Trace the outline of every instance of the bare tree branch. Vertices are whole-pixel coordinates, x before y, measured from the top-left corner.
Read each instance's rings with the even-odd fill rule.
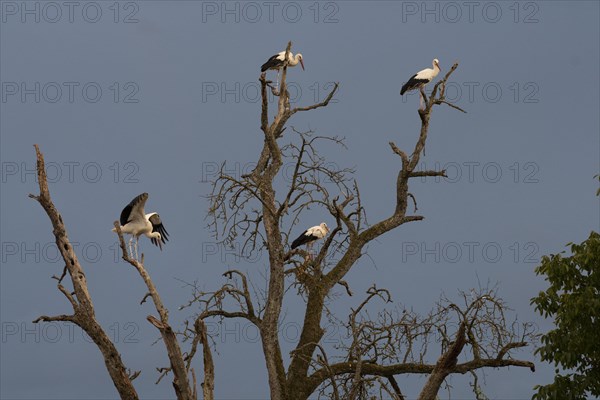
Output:
[[[409,179],[419,177],[446,177],[446,170],[416,170],[428,137],[430,120],[434,107],[445,104],[464,113],[461,108],[449,103],[445,97],[446,82],[459,64],[454,65],[434,87],[430,97],[424,96],[427,105],[418,112],[421,124],[412,152],[408,153],[390,141],[390,148],[400,159],[395,182],[395,197],[390,215],[372,224],[368,225],[357,182],[352,178],[353,170],[329,165],[319,151],[323,141],[344,146],[343,138],[314,135],[313,131],[301,132],[287,126],[292,114],[327,107],[338,89],[337,83],[323,102],[291,108],[286,80],[288,55],[291,51],[291,42],[286,46],[279,90],[273,89],[264,72],[260,77],[262,101],[261,121],[264,143],[253,171],[238,178],[231,177],[222,169],[212,188],[210,214],[214,231],[229,243],[240,235],[244,238],[243,249],[266,249],[268,253],[266,287],[261,293],[263,307],[255,310],[246,275],[235,269],[224,274],[230,280],[213,293],[198,289],[186,307],[197,305],[201,308],[195,317],[197,322],[210,318],[246,318],[259,328],[272,399],[306,399],[318,389],[320,394],[334,398],[365,398],[376,386],[398,399],[404,399],[394,374],[429,374],[422,399],[437,392],[449,374],[466,372],[480,368],[503,366],[531,366],[530,362],[511,359],[510,354],[522,341],[507,329],[503,303],[488,293],[462,306],[446,301],[425,318],[405,310],[401,314],[384,309],[375,320],[368,315],[369,303],[376,298],[391,302],[389,291],[374,286],[367,292],[367,296],[351,313],[345,325],[352,340],[340,346],[344,354],[339,357],[328,356],[321,344],[325,331],[321,326],[322,316],[330,314],[326,301],[340,295],[333,289],[340,284],[352,295],[345,277],[366,252],[370,242],[407,223],[423,220],[423,216],[408,213],[409,202],[417,209],[416,197],[409,192]],[[291,287],[307,302],[299,339],[291,355],[291,361],[286,370],[279,344],[278,330],[284,296]],[[302,248],[289,249],[288,240],[307,211],[315,208],[328,214],[334,223],[327,222],[331,229],[315,255]],[[277,190],[284,160],[293,160],[290,179],[278,199]],[[267,96],[269,86],[278,98],[275,113],[271,118]],[[441,358],[430,360],[432,343],[439,343]],[[456,360],[470,348],[473,359],[461,364]],[[455,332],[449,329],[452,324],[459,327]],[[292,135],[289,143],[279,143]],[[440,341],[431,340],[436,334]]]
[[[103,355],[105,365],[113,383],[122,399],[137,399],[138,396],[120,356],[118,351],[96,319],[94,307],[88,289],[85,275],[71,244],[62,218],[51,199],[47,179],[44,158],[38,146],[34,145],[37,158],[37,172],[40,194],[36,196],[30,193],[29,197],[38,201],[45,211],[51,221],[56,244],[66,265],[66,269],[73,285],[75,298],[61,284],[64,274],[59,279],[58,288],[67,298],[73,307],[74,315],[63,315],[52,317],[42,315],[33,322],[50,321],[66,321],[74,323],[83,329],[92,339]]]
[[[62,321],[76,323],[76,319],[75,315],[67,315],[49,316],[43,315],[39,317],[32,321],[33,323],[46,322]]]
[[[127,251],[127,249],[120,226],[119,221],[115,221],[114,224],[119,240],[123,259],[135,268],[146,285],[151,298],[160,317],[160,321],[152,316],[148,316],[147,320],[159,330],[166,348],[174,378],[173,384],[178,400],[195,400],[193,396],[193,391],[188,378],[188,373],[176,335],[168,322],[168,311],[164,305],[153,282],[144,267],[144,256],[142,253],[141,262],[130,257]],[[147,294],[142,301],[143,302],[147,296]]]

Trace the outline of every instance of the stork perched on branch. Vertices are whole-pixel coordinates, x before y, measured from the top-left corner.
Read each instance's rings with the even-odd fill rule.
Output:
[[[294,249],[298,247],[306,244],[309,254],[312,246],[316,240],[322,239],[326,236],[329,231],[329,229],[325,222],[322,222],[320,225],[314,226],[308,229],[293,241],[291,245],[291,249]]]
[[[122,211],[120,217],[121,231],[125,234],[131,235],[129,242],[129,249],[132,254],[132,245],[134,236],[136,240],[135,249],[135,258],[138,259],[138,248],[139,238],[142,234],[150,238],[151,242],[162,250],[162,245],[168,241],[168,233],[163,225],[159,215],[155,212],[145,214],[144,207],[148,197],[148,193],[142,193],[134,198]],[[111,230],[116,233],[116,227]]]
[[[286,64],[285,59],[285,55],[286,51],[283,51],[269,58],[261,67],[261,72],[264,72],[268,70],[277,70],[277,87],[279,87],[279,75],[281,71]],[[302,54],[298,53],[294,56],[291,52],[288,53],[287,64],[288,66],[293,67],[299,63],[304,71],[304,67],[303,58]]]
[[[427,68],[422,70],[418,72],[409,79],[401,88],[400,95],[404,95],[405,92],[414,90],[419,88],[420,104],[420,108],[424,107],[423,106],[423,98],[420,92],[420,89],[430,82],[439,74],[440,70],[439,63],[438,59],[434,59],[432,63],[434,68]]]

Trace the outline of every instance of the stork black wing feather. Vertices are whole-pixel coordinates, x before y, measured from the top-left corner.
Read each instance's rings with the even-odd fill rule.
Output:
[[[161,237],[164,243],[169,240],[168,237],[169,234],[168,233],[164,227],[164,226],[165,225],[161,224],[154,229],[153,230],[154,232],[157,231],[161,234]]]
[[[420,85],[429,83],[431,81],[428,79],[416,79],[417,74],[415,74],[412,78],[403,85],[401,90],[400,93],[402,95],[406,92],[415,89],[419,87]]]
[[[276,54],[269,58],[269,60],[261,66],[261,72],[264,72],[271,68],[279,68],[283,63],[283,61],[278,59],[279,55],[280,54]]]
[[[400,95],[402,95],[407,91],[411,89],[412,81],[413,83],[414,78],[416,78],[417,74],[414,74],[402,87],[400,93]]]
[[[291,247],[293,249],[318,239],[318,237],[312,235],[308,235],[305,233],[308,233],[306,231],[303,233],[297,238],[292,242]]]
[[[141,202],[145,202],[148,198],[148,193],[142,193],[134,198],[122,211],[120,217],[120,224],[123,226],[128,223],[131,215],[131,213],[134,207],[135,206]]]
[[[153,227],[152,233],[157,232],[161,234],[161,240],[162,244],[166,244],[169,235],[164,226],[161,220],[159,215],[157,213],[152,215],[149,219]],[[152,243],[160,247],[158,241],[159,243],[159,239],[151,238]]]

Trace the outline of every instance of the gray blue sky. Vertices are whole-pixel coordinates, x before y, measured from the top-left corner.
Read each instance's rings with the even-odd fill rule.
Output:
[[[532,273],[542,254],[561,252],[567,242],[583,240],[600,225],[597,183],[592,178],[599,170],[599,2],[590,1],[558,2],[320,2],[80,1],[76,2],[0,1],[0,80],[2,84],[0,116],[2,180],[1,201],[1,397],[7,399],[111,399],[117,397],[97,349],[76,329],[63,324],[35,325],[30,322],[39,315],[67,313],[70,307],[49,277],[62,269],[46,214],[27,194],[36,192],[34,143],[39,144],[46,157],[53,199],[63,216],[84,267],[99,319],[113,338],[128,367],[144,370],[135,383],[142,399],[174,398],[168,379],[155,386],[156,368],[168,363],[156,331],[144,318],[153,311],[151,304],[138,305],[145,292],[139,276],[118,258],[111,227],[124,205],[141,192],[150,192],[147,211],[159,211],[172,239],[161,252],[142,239],[147,266],[177,327],[192,311],[176,311],[191,295],[184,282],[196,281],[208,290],[223,283],[222,273],[231,266],[244,270],[261,286],[267,259],[264,255],[247,262],[217,246],[206,227],[208,183],[218,164],[225,160],[238,175],[250,168],[262,143],[259,127],[258,77],[260,64],[293,40],[293,51],[303,53],[307,71],[292,69],[288,77],[297,104],[306,105],[323,99],[332,82],[340,82],[340,93],[328,108],[295,116],[290,124],[298,129],[346,137],[348,150],[325,149],[328,158],[338,166],[355,168],[370,221],[376,221],[392,212],[398,160],[387,148],[390,140],[409,150],[418,134],[417,95],[399,96],[399,88],[412,74],[439,58],[443,73],[456,61],[460,62],[447,94],[469,114],[441,107],[434,111],[423,167],[447,167],[449,180],[413,181],[411,189],[426,220],[405,226],[379,239],[346,278],[357,294],[374,284],[390,289],[396,303],[426,313],[443,292],[450,297],[490,280],[521,321],[534,321],[542,332],[552,325],[535,314],[528,302],[545,284]],[[260,399],[268,396],[264,363],[255,330],[240,320],[208,325],[217,336],[216,393],[219,399]],[[535,374],[523,369],[488,371],[484,389],[489,398],[530,399],[533,386],[552,380],[553,368],[536,360],[530,347],[518,355],[539,363]],[[285,306],[282,334],[284,350],[292,349],[303,313],[293,294]],[[361,299],[342,296],[335,300],[334,307],[342,317]],[[455,377],[453,398],[472,398],[465,377]],[[404,393],[414,399],[424,379],[406,379]],[[305,218],[309,226],[327,217],[316,210]]]

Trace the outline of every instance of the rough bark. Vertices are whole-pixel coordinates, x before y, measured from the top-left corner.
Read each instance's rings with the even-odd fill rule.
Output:
[[[277,211],[276,196],[273,183],[282,165],[282,153],[277,141],[281,136],[288,120],[295,112],[312,110],[327,105],[336,89],[328,97],[324,102],[312,106],[290,109],[289,98],[286,84],[287,66],[284,66],[281,75],[281,83],[279,89],[278,109],[272,123],[269,123],[267,88],[268,84],[264,73],[261,77],[262,106],[261,119],[261,129],[264,134],[264,145],[256,168],[250,175],[250,179],[256,188],[262,205],[262,212],[263,224],[266,238],[265,242],[269,256],[269,279],[267,297],[262,320],[259,326],[268,375],[271,399],[288,399],[288,392],[286,382],[286,374],[279,344],[278,329],[284,292],[284,265],[285,257],[280,225],[280,215]],[[291,49],[291,41],[286,48],[285,60]]]
[[[51,199],[48,187],[43,155],[36,144],[37,170],[40,192],[39,196],[29,195],[41,204],[51,221],[57,246],[65,262],[65,268],[61,277],[54,277],[58,282],[58,288],[72,305],[73,315],[41,316],[33,322],[37,323],[43,321],[69,321],[81,327],[91,338],[103,355],[107,370],[121,398],[129,400],[139,398],[131,382],[140,374],[140,370],[130,375],[114,345],[96,319],[93,303],[88,289],[85,274],[70,243],[63,220]],[[168,310],[164,306],[156,288],[143,264],[143,254],[141,262],[129,257],[119,224],[116,220],[115,225],[119,238],[124,260],[131,264],[138,272],[149,290],[142,302],[148,297],[152,298],[160,319],[148,315],[147,320],[159,330],[165,344],[171,367],[162,369],[163,374],[159,380],[168,372],[173,372],[173,385],[177,398],[181,400],[193,400],[197,397],[195,373],[190,366],[193,354],[187,359],[183,357],[176,334],[168,323]],[[203,389],[204,399],[213,399],[214,383],[214,368],[205,330],[204,337],[200,337],[199,343],[203,346],[203,352],[205,375]],[[73,286],[73,292],[68,291],[61,283],[67,274],[70,278]],[[190,368],[193,378],[193,387],[191,386],[189,378]]]
[[[439,359],[428,378],[417,400],[435,400],[440,387],[446,378],[453,370],[457,363],[458,357],[461,353],[466,343],[466,324],[464,321],[460,326],[454,341]]]
[[[144,257],[142,253],[141,262],[132,258],[128,253],[120,226],[119,220],[114,223],[119,239],[123,259],[135,268],[146,285],[148,290],[148,294],[152,299],[160,318],[160,320],[150,315],[146,317],[150,323],[158,329],[165,345],[170,363],[170,368],[173,373],[173,386],[178,400],[194,400],[195,388],[191,387],[189,382],[188,373],[178,340],[173,330],[168,321],[168,310],[164,306],[161,298],[150,276],[143,265]]]
[[[208,341],[206,330],[206,326],[202,320],[198,320],[200,335],[200,341],[203,347],[203,355],[204,375],[204,379],[202,387],[203,391],[203,400],[214,400],[214,365]],[[196,385],[194,381],[194,388],[196,388]]]
[[[45,211],[51,221],[57,246],[65,263],[65,267],[71,280],[74,289],[73,293],[68,292],[61,283],[64,276],[59,279],[58,288],[70,302],[73,308],[73,315],[47,316],[42,316],[32,322],[37,323],[41,321],[66,321],[74,323],[83,329],[90,337],[101,352],[108,372],[121,398],[129,400],[139,398],[133,385],[121,357],[116,348],[98,322],[95,316],[95,312],[91,296],[88,290],[85,274],[71,244],[62,218],[51,199],[47,181],[44,158],[38,146],[34,144],[37,158],[37,171],[40,194],[29,196],[38,201]]]
[[[261,338],[268,374],[271,399],[278,400],[285,398],[285,375],[279,342],[278,331],[278,325],[284,289],[283,249],[280,230],[275,212],[276,208],[275,201],[275,191],[273,187],[273,181],[282,164],[281,153],[276,141],[281,125],[282,114],[278,113],[273,123],[268,126],[268,116],[265,116],[267,123],[262,125],[265,137],[264,152],[272,160],[261,174],[254,174],[254,179],[259,190],[263,205],[262,210],[267,247],[269,258],[269,278],[267,298],[264,313],[260,327]],[[286,92],[285,79],[288,67],[284,67],[282,73],[282,80],[280,91]],[[286,49],[285,60],[290,51],[291,42]],[[279,107],[283,107],[280,96]],[[264,83],[261,90],[266,91]]]
[[[324,276],[320,283],[323,287],[318,290],[310,290],[308,300],[302,333],[289,369],[288,382],[296,399],[306,398],[312,388],[307,381],[310,362],[313,353],[323,334],[320,324],[320,320],[324,310],[324,300],[334,286],[341,281],[362,255],[363,248],[371,241],[394,229],[408,222],[421,220],[425,217],[416,215],[412,216],[406,215],[410,194],[408,190],[409,179],[418,176],[423,176],[423,172],[414,172],[418,164],[427,139],[430,116],[434,105],[444,102],[443,95],[436,100],[435,92],[439,84],[444,83],[456,68],[456,63],[441,82],[437,84],[424,110],[419,110],[421,122],[420,134],[410,158],[393,143],[389,143],[393,152],[401,158],[402,167],[398,174],[396,185],[396,205],[392,215],[360,233],[347,217],[341,216],[344,220],[350,233],[350,243],[347,251],[334,268]],[[430,176],[445,176],[445,171],[428,171]]]

